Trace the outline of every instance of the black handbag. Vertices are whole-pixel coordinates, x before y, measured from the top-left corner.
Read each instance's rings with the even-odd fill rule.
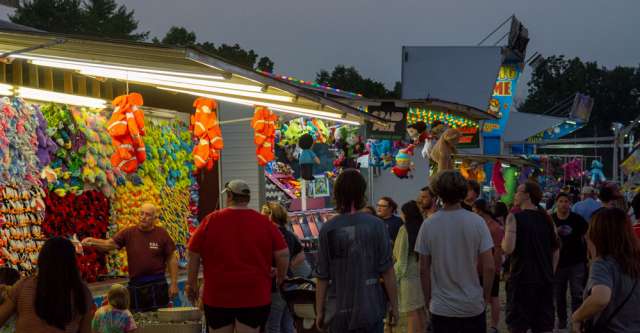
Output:
[[[585,322],[582,328],[582,333],[603,333],[606,328],[612,320],[621,310],[626,304],[633,295],[639,280],[636,280],[630,292],[626,297],[622,303],[616,308],[606,320],[600,320],[603,318],[600,318],[594,322],[593,320],[589,320]]]

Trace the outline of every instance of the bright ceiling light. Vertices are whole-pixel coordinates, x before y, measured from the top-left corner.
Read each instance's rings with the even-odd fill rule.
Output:
[[[353,125],[360,126],[360,122],[351,120],[341,119],[330,117],[321,116],[317,115],[313,115],[314,118],[317,118],[336,122]],[[305,116],[309,117],[310,115],[301,112],[293,111],[288,110],[274,107],[271,107],[270,109],[277,112],[289,113],[290,114]]]
[[[166,75],[174,77],[178,76],[190,78],[194,78],[208,80],[224,80],[223,75],[210,75],[181,72],[158,70],[144,68],[123,66],[110,65],[87,62],[75,61],[53,58],[42,57],[19,54],[16,54],[9,57],[30,60],[33,62],[39,62],[43,66],[73,69],[72,67],[82,66],[107,69],[138,72],[156,74]]]
[[[105,108],[107,104],[105,100],[94,98],[73,95],[54,92],[43,90],[24,87],[18,87],[16,91],[18,96],[24,99],[30,100],[59,103],[72,105],[83,106],[91,108]]]
[[[175,84],[166,86],[168,89],[169,87],[176,88],[182,88],[192,90],[197,90],[205,92],[219,93],[223,94],[240,96],[245,97],[249,97],[270,100],[282,102],[293,103],[293,98],[289,96],[278,95],[266,93],[245,91],[230,89],[209,87],[189,85],[185,84],[181,84],[175,83]]]
[[[314,117],[348,124],[360,125],[360,122],[342,119],[340,114],[297,107],[266,102],[232,97],[198,92],[194,91],[176,89],[165,87],[156,87],[159,89],[181,93],[190,94],[196,96],[204,97],[239,104],[251,106],[255,106],[259,105],[271,108],[275,111],[277,111],[299,115],[310,117]]]
[[[35,59],[30,62],[35,65],[65,69],[79,71],[82,75],[110,78],[119,80],[136,82],[155,85],[159,85],[190,89],[195,89],[223,93],[220,91],[213,91],[213,89],[233,89],[252,92],[261,92],[262,87],[257,85],[242,84],[216,81],[224,79],[222,76],[210,76],[211,80],[183,77],[179,74],[173,75],[164,75],[152,73],[129,70],[117,69],[108,67],[74,63],[62,61],[40,60]],[[277,95],[273,95],[275,100],[291,99],[290,97]]]
[[[11,85],[5,84],[0,84],[0,95],[5,96],[12,96],[13,94],[13,88]]]

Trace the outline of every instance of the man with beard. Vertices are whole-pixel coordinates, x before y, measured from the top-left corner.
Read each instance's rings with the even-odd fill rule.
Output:
[[[437,203],[436,205],[437,198],[436,196],[429,186],[424,186],[421,190],[416,200],[419,207],[424,218],[426,219],[437,211]]]

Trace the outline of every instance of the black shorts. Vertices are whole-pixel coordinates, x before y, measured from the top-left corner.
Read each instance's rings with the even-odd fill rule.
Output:
[[[547,284],[531,285],[518,285],[508,282],[506,286],[507,301],[506,310],[506,323],[510,330],[518,332],[526,332],[529,328],[533,333],[542,332],[549,332],[553,330],[554,324],[553,287],[552,283]]]
[[[499,297],[500,281],[500,275],[496,273],[494,277],[493,283],[491,291],[491,297]],[[483,277],[481,276],[479,277],[480,281],[480,285],[482,286],[483,282]]]
[[[225,308],[211,307],[204,305],[205,316],[208,327],[214,330],[229,326],[233,324],[237,321],[252,328],[257,328],[262,326],[267,322],[270,312],[271,305],[249,308]]]

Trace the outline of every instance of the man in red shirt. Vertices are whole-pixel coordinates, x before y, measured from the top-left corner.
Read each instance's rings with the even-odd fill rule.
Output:
[[[89,237],[82,240],[83,246],[93,246],[102,251],[107,252],[122,248],[126,248],[128,264],[129,280],[129,287],[131,295],[131,307],[133,311],[146,311],[168,306],[170,299],[178,295],[177,279],[178,269],[178,260],[175,253],[176,247],[174,242],[165,229],[156,225],[158,218],[158,208],[150,203],[144,203],[140,209],[140,219],[138,225],[123,229],[110,239],[103,240]],[[165,274],[168,266],[171,283],[168,286]]]
[[[204,291],[203,300],[205,315],[210,332],[224,332],[253,333],[266,323],[270,310],[272,283],[272,262],[275,257],[277,270],[276,279],[279,287],[285,278],[289,262],[289,251],[280,231],[267,217],[249,208],[250,194],[249,186],[242,180],[232,180],[226,184],[223,192],[226,196],[226,208],[209,214],[202,222],[191,238],[189,244],[188,280],[184,290],[194,305],[198,297],[197,279],[201,261],[204,268]]]

